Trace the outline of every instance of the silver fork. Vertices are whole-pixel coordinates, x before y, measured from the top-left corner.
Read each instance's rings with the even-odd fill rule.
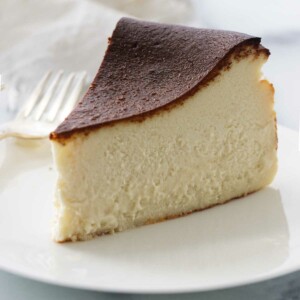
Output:
[[[9,137],[15,137],[27,139],[37,139],[47,137],[70,112],[78,100],[80,96],[85,83],[86,76],[86,72],[70,73],[63,81],[63,76],[64,72],[61,70],[56,73],[48,88],[46,83],[49,82],[51,75],[50,71],[45,74],[37,85],[28,99],[23,105],[13,120],[0,126],[0,140]]]

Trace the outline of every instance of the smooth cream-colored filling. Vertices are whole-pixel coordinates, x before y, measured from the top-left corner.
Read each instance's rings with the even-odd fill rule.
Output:
[[[98,234],[123,230],[169,217],[205,208],[257,190],[270,183],[275,175],[277,166],[276,151],[276,133],[273,106],[273,87],[265,80],[261,80],[260,68],[267,58],[262,55],[258,57],[250,56],[239,61],[233,61],[230,70],[224,71],[206,87],[201,89],[194,95],[169,111],[163,111],[141,122],[124,121],[111,126],[103,127],[93,131],[87,136],[78,134],[64,145],[54,141],[53,146],[54,157],[59,175],[55,200],[55,204],[57,213],[53,232],[55,241],[86,239]]]

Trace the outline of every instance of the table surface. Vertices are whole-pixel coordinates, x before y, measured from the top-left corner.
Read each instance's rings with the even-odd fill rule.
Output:
[[[255,284],[234,288],[209,292],[171,295],[136,295],[114,294],[80,290],[62,287],[41,283],[0,271],[0,288],[1,294],[0,298],[6,300],[24,300],[28,299],[33,300],[48,300],[52,299],[59,300],[66,300],[70,299],[74,300],[81,299],[90,300],[95,299],[100,300],[119,299],[151,299],[155,300],[176,299],[183,299],[191,300],[195,299],[216,300],[235,300],[233,299],[244,300],[262,299],[267,300],[296,300],[300,299],[300,272],[296,272],[282,277]]]

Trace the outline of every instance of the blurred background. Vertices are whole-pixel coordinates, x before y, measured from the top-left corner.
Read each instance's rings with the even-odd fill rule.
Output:
[[[299,124],[300,102],[298,91],[300,83],[300,0],[259,0],[246,1],[230,0],[226,1],[208,0],[68,0],[50,0],[46,1],[30,0],[0,0],[0,71],[4,88],[0,94],[0,122],[10,119],[40,78],[47,70],[88,71],[88,83],[91,82],[99,66],[107,45],[107,39],[110,35],[116,23],[121,16],[130,16],[142,19],[171,23],[183,24],[197,27],[223,29],[243,32],[262,37],[262,44],[270,49],[272,54],[264,69],[265,76],[274,84],[276,92],[276,108],[279,122],[291,128],[298,130]]]

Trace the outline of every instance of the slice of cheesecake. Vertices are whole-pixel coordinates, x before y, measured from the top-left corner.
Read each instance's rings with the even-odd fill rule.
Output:
[[[204,209],[259,190],[271,182],[277,170],[276,150],[277,146],[275,114],[273,110],[273,86],[262,77],[261,68],[271,53],[260,44],[260,38],[234,32],[193,28],[145,22],[124,18],[119,21],[110,40],[104,59],[97,74],[86,95],[61,125],[50,135],[56,165],[59,174],[55,199],[56,217],[54,228],[54,239],[60,242],[67,241],[86,240],[98,235],[120,231],[142,225],[161,221]]]

